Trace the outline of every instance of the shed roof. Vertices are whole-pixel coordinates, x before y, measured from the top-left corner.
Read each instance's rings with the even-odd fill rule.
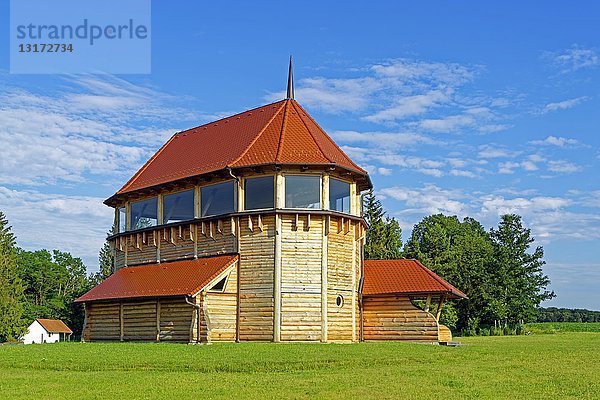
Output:
[[[462,298],[468,297],[459,290],[430,270],[417,260],[401,259],[395,260],[365,260],[364,265],[364,283],[362,293],[364,295],[399,294],[445,294],[451,297]]]
[[[72,330],[61,320],[49,319],[43,319],[39,318],[35,320],[49,333],[66,333],[73,334]]]
[[[275,164],[304,165],[326,165],[337,166],[367,176],[367,172],[353,162],[349,158],[294,99],[286,99],[174,134],[169,140],[114,196],[182,179],[230,168],[236,168]]]
[[[75,301],[80,302],[117,299],[148,297],[161,297],[185,295],[193,297],[229,267],[235,264],[238,258],[237,254],[218,256],[148,265],[127,267],[119,270],[104,281],[80,297]]]

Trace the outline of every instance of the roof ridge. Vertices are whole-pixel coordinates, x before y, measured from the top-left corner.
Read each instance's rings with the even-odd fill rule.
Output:
[[[159,149],[137,172],[130,178],[122,188],[117,191],[117,193],[124,191],[128,187],[132,184],[134,180],[142,174],[150,165],[175,138],[179,132],[173,134],[169,140],[162,146]]]
[[[185,133],[190,131],[220,122],[224,120],[233,118],[239,116],[243,114],[254,112],[256,110],[269,107],[285,101],[286,100],[280,100],[274,102],[255,107],[253,108],[238,112],[238,113],[219,118],[220,119],[213,120],[205,123],[176,133],[177,134]]]
[[[311,137],[323,156],[331,163],[335,163],[326,153],[319,144],[315,137],[312,133],[310,129],[307,125],[303,118],[302,118],[300,110],[299,111],[296,107],[294,103],[298,103],[294,101],[293,100],[292,104],[298,114],[298,116],[302,123],[305,127]]]
[[[279,138],[277,150],[275,157],[275,160],[276,164],[279,160],[279,157],[281,153],[282,147],[283,138],[285,133],[286,121],[287,121],[288,113],[287,113],[290,101],[286,101],[284,109],[284,112],[282,120],[281,132]]]
[[[256,142],[262,135],[281,111],[282,107],[283,109],[287,103],[286,104],[285,100],[279,102],[271,103],[272,104],[282,103],[280,107],[263,127],[246,148],[241,154],[241,155],[228,164],[233,165],[243,158],[249,150]],[[266,106],[258,107],[256,108],[261,108]],[[251,111],[253,110],[248,110]]]
[[[321,127],[299,103],[296,102],[300,108],[303,112],[305,117],[309,118],[317,127],[324,135],[329,142],[339,150],[352,165],[356,167],[358,171],[365,173],[367,172],[351,160],[337,144]],[[305,123],[303,119],[301,114],[299,113],[301,120]]]
[[[422,264],[419,260],[415,259],[409,259],[413,261],[427,273],[439,283],[447,289],[452,293],[456,294],[460,294],[466,297],[466,294],[465,294],[461,291],[457,289],[434,272]]]

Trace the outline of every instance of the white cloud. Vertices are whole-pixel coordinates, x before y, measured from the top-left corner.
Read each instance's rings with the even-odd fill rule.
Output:
[[[438,90],[422,94],[397,98],[392,105],[385,109],[377,112],[364,118],[365,120],[373,122],[389,122],[408,117],[422,114],[428,111],[432,108],[440,105],[449,101],[449,93]]]
[[[600,64],[600,57],[595,49],[587,48],[575,45],[561,52],[547,53],[546,56],[550,58],[556,66],[560,68],[563,73],[571,72],[586,68],[591,68]]]
[[[435,141],[424,135],[411,132],[389,132],[369,131],[365,132],[351,131],[333,131],[331,134],[335,141],[341,143],[358,143],[372,147],[379,148],[403,148],[407,146],[415,146],[419,144],[440,144],[440,141]]]
[[[508,150],[503,146],[496,144],[487,144],[481,145],[479,147],[478,157],[483,159],[504,158],[513,158],[520,154],[518,151]]]
[[[561,147],[572,146],[579,144],[579,143],[576,139],[561,137],[552,136],[548,136],[543,140],[538,140],[530,141],[529,144],[540,145],[548,145]]]
[[[576,98],[565,100],[558,102],[549,103],[545,105],[543,111],[548,112],[568,109],[573,107],[588,99],[587,95]]]
[[[0,185],[0,198],[1,210],[6,214],[16,236],[18,245],[26,249],[33,250],[42,248],[51,249],[58,249],[69,252],[74,256],[82,258],[85,264],[95,270],[98,264],[98,252],[103,245],[106,234],[112,225],[114,213],[112,209],[102,204],[103,198],[84,196],[69,196],[62,194],[48,194],[30,190],[12,190]]]
[[[577,172],[581,170],[581,167],[571,162],[563,160],[549,160],[548,163],[548,169],[553,172],[561,173],[566,174]]]

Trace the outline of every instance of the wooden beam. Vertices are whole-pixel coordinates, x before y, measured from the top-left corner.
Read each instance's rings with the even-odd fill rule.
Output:
[[[120,341],[123,341],[124,339],[124,319],[123,304],[121,301],[119,304],[119,313],[120,333]]]
[[[156,310],[156,340],[157,342],[160,341],[160,333],[161,329],[160,324],[161,306],[160,299],[157,299]]]
[[[275,222],[276,226],[275,228],[274,271],[274,305],[273,338],[273,342],[280,342],[281,338],[281,280],[282,258],[282,224],[281,215],[277,214],[275,216]]]
[[[323,224],[322,247],[321,272],[321,341],[325,343],[328,341],[328,236],[326,233],[326,224]]]
[[[429,312],[432,298],[431,295],[428,295],[426,299],[426,302],[424,310],[425,312]]]
[[[445,297],[443,294],[440,298],[437,311],[436,314],[436,321],[440,322],[439,321],[439,319],[441,315],[442,308],[445,298]]]

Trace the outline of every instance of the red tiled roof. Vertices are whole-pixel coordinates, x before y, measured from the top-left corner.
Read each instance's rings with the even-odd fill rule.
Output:
[[[186,295],[191,296],[195,295],[220,274],[237,261],[237,254],[211,257],[140,266],[122,268],[75,301],[80,302],[103,300],[147,297],[156,297]]]
[[[294,99],[286,99],[175,134],[116,194],[121,194],[181,179],[229,168],[274,164],[334,165],[366,175],[365,171],[353,162],[349,158]]]
[[[365,260],[364,265],[364,282],[362,292],[363,295],[372,295],[397,293],[406,294],[440,294],[444,293],[454,297],[467,298],[465,294],[444,280],[436,274],[427,268],[417,260],[400,259],[398,260]]]
[[[71,329],[61,320],[47,319],[39,319],[39,318],[35,320],[49,333],[73,333]]]

